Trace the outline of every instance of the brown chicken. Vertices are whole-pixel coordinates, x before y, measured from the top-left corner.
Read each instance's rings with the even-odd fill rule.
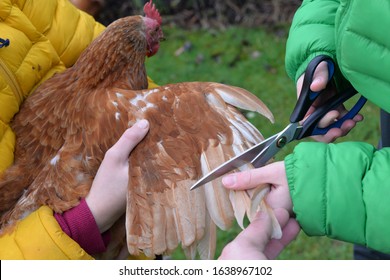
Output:
[[[144,65],[145,57],[156,53],[163,36],[161,29],[161,18],[151,1],[143,8],[147,17],[135,16],[119,19],[107,28],[82,54],[73,67],[55,76],[43,84],[28,98],[15,118],[13,128],[17,136],[17,142],[14,165],[5,172],[0,180],[0,226],[3,233],[12,228],[15,222],[42,205],[47,205],[57,212],[62,212],[75,206],[86,196],[105,153],[116,141],[126,129],[140,119],[147,119],[150,123],[150,132],[131,154],[126,217],[126,229],[124,220],[120,220],[112,227],[113,237],[108,252],[102,258],[116,258],[120,248],[127,245],[128,252],[135,255],[142,251],[150,257],[160,254],[168,254],[181,244],[189,258],[194,258],[198,250],[200,258],[209,259],[214,257],[217,227],[228,230],[235,218],[241,226],[245,214],[249,217],[260,207],[267,206],[261,201],[269,186],[261,186],[253,192],[238,192],[225,190],[219,179],[193,191],[188,190],[194,182],[213,168],[263,139],[260,133],[235,107],[258,112],[272,120],[272,114],[260,100],[244,89],[216,83],[192,82],[167,85],[147,90],[147,78]],[[274,219],[274,237],[281,235],[278,223]]]

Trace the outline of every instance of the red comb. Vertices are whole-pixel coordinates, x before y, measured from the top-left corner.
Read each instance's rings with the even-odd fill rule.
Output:
[[[153,5],[152,0],[149,1],[151,2],[146,3],[144,7],[144,12],[146,16],[147,17],[156,20],[161,26],[162,20],[158,10],[156,9],[154,3]]]

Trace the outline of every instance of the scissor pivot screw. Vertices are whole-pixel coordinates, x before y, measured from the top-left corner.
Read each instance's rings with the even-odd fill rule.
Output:
[[[285,146],[287,142],[287,138],[284,136],[278,139],[276,144],[278,148],[281,148]]]

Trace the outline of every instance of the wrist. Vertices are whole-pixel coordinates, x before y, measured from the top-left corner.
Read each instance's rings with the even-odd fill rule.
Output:
[[[111,199],[108,197],[103,198],[99,197],[95,197],[91,192],[85,200],[95,220],[100,232],[102,233],[110,229],[115,222],[125,211],[125,205],[126,199],[123,204],[114,199]]]

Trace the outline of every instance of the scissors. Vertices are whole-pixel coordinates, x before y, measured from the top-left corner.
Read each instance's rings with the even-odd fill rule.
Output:
[[[334,62],[329,56],[321,55],[314,58],[307,67],[300,96],[290,117],[290,123],[285,129],[280,132],[253,146],[242,153],[232,158],[213,170],[198,181],[190,188],[192,190],[244,165],[250,163],[256,168],[264,165],[287,144],[295,140],[299,140],[306,137],[316,135],[324,135],[331,129],[336,127],[340,128],[343,123],[349,119],[353,119],[368,100],[362,96],[359,99],[347,114],[332,124],[324,128],[319,128],[318,123],[326,113],[336,108],[355,95],[358,92],[352,87],[342,92],[336,94],[313,112],[307,119],[302,122],[312,104],[323,91],[316,92],[310,91],[310,86],[313,80],[315,70],[321,62],[326,61],[328,66],[329,76],[329,82],[332,78],[334,73]]]

